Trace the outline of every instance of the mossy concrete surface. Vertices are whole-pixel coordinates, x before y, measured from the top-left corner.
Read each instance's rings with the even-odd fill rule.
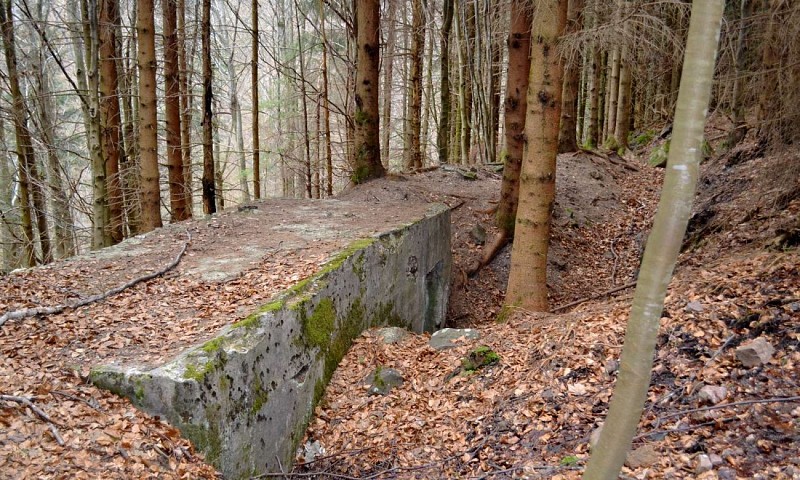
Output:
[[[180,429],[227,478],[238,479],[277,471],[290,465],[314,408],[336,367],[356,337],[366,328],[385,325],[400,326],[419,332],[436,330],[442,326],[448,301],[451,261],[449,209],[436,205],[416,221],[368,238],[356,239],[320,269],[317,274],[300,282],[243,320],[224,329],[213,339],[187,350],[165,365],[145,371],[132,367],[104,367],[93,370],[92,382],[128,398],[139,408],[165,419]]]

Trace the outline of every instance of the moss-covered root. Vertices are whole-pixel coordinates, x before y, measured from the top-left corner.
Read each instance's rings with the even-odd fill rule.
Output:
[[[453,370],[445,379],[445,383],[448,382],[457,375],[468,375],[476,372],[481,369],[499,362],[501,357],[488,346],[483,345],[477,347],[470,352],[466,357],[462,358],[460,366]]]

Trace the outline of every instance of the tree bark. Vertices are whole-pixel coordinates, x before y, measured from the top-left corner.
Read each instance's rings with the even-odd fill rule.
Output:
[[[170,199],[171,221],[176,222],[191,218],[186,204],[186,193],[182,150],[181,129],[180,90],[177,28],[177,6],[175,0],[162,0],[163,12],[164,55],[165,109],[165,128],[168,183]]]
[[[618,102],[620,70],[620,47],[615,47],[611,54],[611,58],[610,73],[606,87],[608,91],[608,101],[606,107],[607,112],[606,117],[606,125],[605,129],[606,133],[605,143],[611,143],[613,147],[616,143],[613,139],[615,134],[617,110],[618,108]]]
[[[100,99],[101,149],[105,164],[106,191],[108,202],[108,233],[112,245],[121,242],[123,238],[123,197],[120,176],[121,115],[118,90],[118,79],[117,60],[119,56],[116,33],[120,23],[119,5],[117,0],[101,0],[99,12],[99,27]]]
[[[261,199],[260,149],[259,110],[259,84],[258,80],[259,74],[259,30],[258,7],[258,0],[252,0],[251,5],[251,28],[252,32],[251,49],[251,90],[252,102],[251,106],[252,114],[252,143],[253,185],[253,194],[255,199]]]
[[[580,84],[581,65],[580,54],[576,53],[573,59],[567,66],[564,76],[562,99],[561,124],[559,138],[559,153],[578,151],[578,142],[576,137],[578,112],[577,108]],[[571,33],[579,31],[582,27],[583,0],[570,0],[569,5],[567,30]]]
[[[423,168],[422,155],[420,142],[422,105],[422,70],[425,34],[423,0],[412,0],[412,35],[410,57],[411,62],[409,75],[410,101],[405,135],[407,136],[405,158],[405,170]]]
[[[702,149],[701,145],[712,84],[716,50],[724,4],[723,0],[711,0],[693,3],[684,65],[685,71],[681,84],[667,168],[661,199],[644,255],[624,342],[619,375],[607,418],[597,444],[593,450],[583,478],[587,480],[601,480],[617,477],[624,462],[641,415],[650,382],[654,351],[665,297],[692,208]]]
[[[454,0],[443,0],[442,25],[440,43],[440,115],[439,128],[437,134],[437,144],[440,164],[445,164],[449,162],[449,148],[451,133],[451,114],[450,69],[450,37],[453,19],[454,7]]]
[[[14,125],[16,149],[18,159],[17,163],[20,205],[22,229],[24,238],[22,266],[31,267],[36,264],[35,241],[33,228],[28,165],[33,161],[33,152],[26,120],[26,109],[20,88],[17,67],[16,47],[13,20],[12,4],[11,0],[2,0],[0,7],[0,29],[2,34],[7,71],[12,103],[12,117]]]
[[[356,62],[354,132],[354,170],[350,179],[355,185],[385,175],[385,170],[380,159],[378,85],[379,79],[379,15],[380,5],[378,0],[356,0],[355,6],[356,10],[357,54]]]
[[[389,162],[390,156],[390,151],[392,100],[392,89],[394,81],[394,60],[396,44],[396,32],[397,28],[395,23],[397,11],[397,0],[387,0],[386,5],[386,11],[385,24],[387,28],[383,60],[383,77],[382,94],[383,100],[381,126],[381,157],[384,161]]]
[[[213,97],[212,88],[211,50],[210,35],[210,18],[211,4],[210,0],[202,0],[202,9],[201,32],[203,75],[203,164],[202,187],[202,197],[204,214],[215,214],[217,209],[216,203],[215,172],[213,145],[212,104]]]
[[[141,188],[141,232],[146,233],[162,226],[160,203],[159,176],[157,146],[157,122],[156,69],[154,19],[154,7],[153,0],[142,0],[137,3],[137,27],[139,86],[139,141]]]
[[[532,311],[548,311],[547,286],[547,257],[550,233],[550,218],[555,195],[556,166],[563,74],[563,64],[556,48],[559,37],[563,34],[566,22],[567,0],[547,0],[539,3],[532,27],[532,38],[537,39],[532,47],[525,132],[528,144],[520,176],[519,207],[516,219],[515,238],[512,248],[511,262],[505,306],[512,308],[519,307]]]
[[[733,128],[729,133],[726,142],[727,148],[732,148],[744,139],[747,132],[747,126],[745,120],[744,91],[744,74],[746,58],[746,41],[750,12],[752,3],[747,0],[740,0],[740,23],[737,42],[736,57],[736,65],[731,107],[733,119]]]
[[[328,48],[326,31],[325,26],[324,1],[319,0],[319,5],[322,47],[322,67],[321,72],[323,89],[322,87],[321,100],[323,104],[324,118],[325,144],[326,174],[326,195],[330,198],[333,194],[333,171],[331,129],[330,115],[328,71]]]
[[[185,206],[188,216],[191,217],[193,208],[192,167],[191,155],[192,151],[191,135],[192,107],[192,95],[190,89],[192,75],[187,64],[186,42],[187,38],[186,25],[186,11],[185,0],[177,0],[177,18],[179,78],[181,117],[180,121],[181,129],[181,151],[182,157]]]

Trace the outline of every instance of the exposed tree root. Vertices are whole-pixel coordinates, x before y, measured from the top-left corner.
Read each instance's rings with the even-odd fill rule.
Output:
[[[134,279],[120,286],[114,288],[103,293],[65,304],[46,307],[42,307],[22,309],[7,312],[0,317],[0,328],[9,320],[26,318],[41,315],[48,315],[57,314],[69,309],[79,308],[105,299],[138,284],[160,276],[177,266],[188,247],[191,242],[191,234],[187,229],[186,233],[188,237],[181,250],[171,263],[159,270]]]
[[[493,261],[494,259],[510,240],[510,236],[508,230],[501,230],[499,234],[493,240],[484,251],[481,260],[474,263],[468,269],[467,274],[470,278],[475,276],[481,269]]]

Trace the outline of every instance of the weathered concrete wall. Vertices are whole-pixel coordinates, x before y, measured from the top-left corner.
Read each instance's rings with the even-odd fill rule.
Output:
[[[313,410],[333,372],[353,340],[366,328],[381,325],[403,326],[418,331],[434,331],[443,325],[448,296],[451,262],[449,209],[435,205],[425,217],[410,225],[370,238],[358,240],[326,264],[318,274],[300,283],[244,320],[225,329],[215,338],[184,353],[165,365],[148,371],[117,367],[102,367],[93,372],[92,379],[96,384],[130,398],[135,405],[152,414],[161,416],[180,429],[227,478],[244,478],[290,465]]]

